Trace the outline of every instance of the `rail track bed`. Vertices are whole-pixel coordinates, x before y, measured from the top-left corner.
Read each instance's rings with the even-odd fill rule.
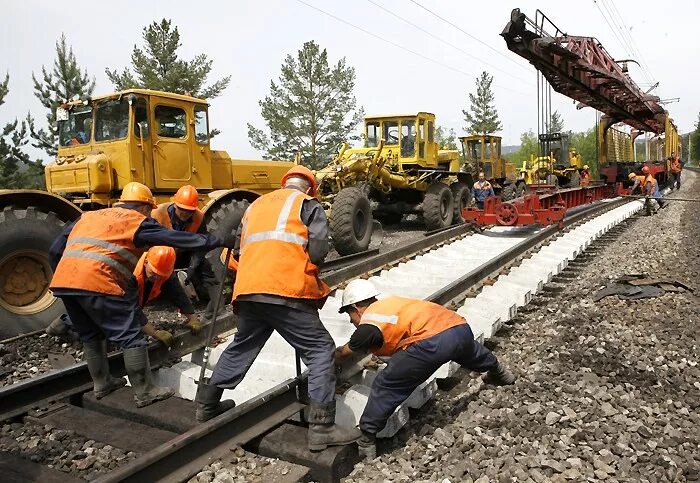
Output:
[[[55,431],[68,432],[74,446],[103,446],[69,461],[89,459],[85,470],[75,470],[78,463],[64,464],[71,453],[48,458],[34,457],[35,464],[45,469],[48,463],[56,469],[90,479],[102,473],[102,481],[186,481],[211,481],[220,472],[232,478],[267,481],[263,467],[284,478],[278,481],[295,481],[306,474],[319,481],[336,481],[351,471],[358,455],[353,447],[339,448],[311,456],[305,449],[305,431],[298,421],[304,377],[297,377],[293,351],[271,338],[244,383],[231,394],[240,405],[234,410],[199,426],[193,421],[198,353],[187,356],[198,343],[185,333],[175,351],[183,360],[159,371],[158,379],[177,388],[179,397],[139,410],[132,407],[128,388],[97,402],[90,396],[88,377],[80,388],[74,386],[41,398],[12,403],[0,393],[0,413],[23,418],[23,423],[5,424],[0,449],[32,459],[22,444],[4,444],[30,426],[50,434]],[[337,266],[326,276],[331,285],[340,287],[321,312],[322,319],[338,344],[346,342],[353,327],[336,313],[343,282],[360,275],[370,276],[382,291],[424,298],[452,306],[468,318],[476,335],[488,340],[505,324],[519,324],[527,314],[550,313],[551,307],[532,310],[528,304],[537,293],[551,294],[552,279],[558,284],[569,283],[572,278],[565,270],[594,240],[609,241],[608,231],[640,210],[642,203],[617,200],[604,203],[568,218],[566,229],[494,229],[470,235],[464,226],[426,242],[388,254],[374,254],[346,266]],[[429,432],[430,424],[421,422],[426,417],[443,417],[432,413],[454,392],[439,394],[437,381],[455,375],[458,368],[445,365],[398,410],[384,429],[389,450],[415,436],[415,424],[421,424],[420,432]],[[355,425],[363,407],[375,370],[356,364],[345,368],[343,392],[339,397],[338,422]],[[109,451],[122,451],[119,468],[105,467],[98,454],[106,445]],[[279,467],[271,460],[248,454],[240,446],[264,455],[275,456],[298,464]],[[360,463],[353,474],[357,481],[374,481],[375,474],[369,479],[361,472],[373,467]],[[472,398],[461,395],[447,414],[456,415]],[[210,364],[215,363],[224,343],[214,350]],[[420,481],[422,472],[402,474]],[[42,400],[44,409],[27,411]],[[380,458],[380,464],[398,449]],[[441,445],[450,448],[449,437]],[[501,349],[498,356],[510,359]],[[60,401],[46,407],[47,400]],[[443,429],[429,434],[442,435]],[[428,402],[437,394],[437,402]],[[398,433],[407,424],[409,430]],[[474,383],[461,382],[458,387]]]

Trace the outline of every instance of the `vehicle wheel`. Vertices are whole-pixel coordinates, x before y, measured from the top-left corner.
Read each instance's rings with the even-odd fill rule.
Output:
[[[44,328],[65,311],[62,303],[49,292],[49,286],[53,273],[49,264],[48,255],[50,246],[66,225],[54,212],[44,212],[32,206],[25,208],[9,205],[0,212],[0,337],[6,338]]]
[[[570,177],[569,184],[570,187],[576,187],[580,186],[580,175],[578,171],[573,171]]]
[[[236,233],[244,215],[250,204],[247,200],[232,200],[227,202],[222,202],[220,205],[208,210],[205,216],[205,222],[208,232],[221,238],[230,233]],[[219,281],[224,267],[222,258],[223,248],[218,248],[209,252],[207,257]],[[227,282],[224,286],[231,287],[233,283],[229,284]]]
[[[347,255],[367,250],[371,239],[373,220],[370,202],[364,191],[357,187],[349,187],[341,190],[336,197],[331,208],[330,229],[334,247],[340,255]]]
[[[524,182],[518,182],[520,183],[516,183],[515,192],[515,196],[518,197],[522,197],[528,194],[529,194],[530,190],[529,186]]]
[[[374,218],[382,224],[386,226],[399,224],[403,218],[403,213],[387,212],[378,212],[374,214]]]
[[[451,225],[454,213],[454,204],[451,190],[448,186],[440,182],[434,182],[428,188],[425,194],[423,204],[423,217],[428,231],[444,228]]]
[[[512,183],[511,183],[502,188],[501,193],[501,200],[504,201],[508,201],[513,199],[517,197],[516,190],[516,185]]]
[[[454,211],[452,223],[454,224],[463,223],[464,219],[462,215],[462,210],[468,207],[471,202],[471,192],[470,188],[466,183],[460,182],[455,182],[450,185],[450,188],[452,194],[454,206]]]

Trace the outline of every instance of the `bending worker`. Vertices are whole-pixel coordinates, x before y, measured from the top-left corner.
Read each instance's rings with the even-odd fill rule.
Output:
[[[172,247],[156,246],[148,250],[139,260],[133,273],[137,283],[138,305],[143,332],[170,347],[174,336],[169,331],[163,330],[156,330],[146,317],[141,310],[146,304],[156,299],[162,293],[175,305],[186,318],[185,326],[195,335],[201,331],[202,326],[194,312],[194,308],[181,286],[172,276],[175,264],[176,254]],[[73,334],[75,329],[70,318],[67,314],[63,314],[52,322],[46,329],[47,335],[60,336],[70,330]]]
[[[472,196],[475,203],[478,209],[483,209],[486,198],[496,196],[492,186],[489,181],[485,179],[485,175],[483,171],[478,172],[478,181],[474,183],[472,190]]]
[[[580,175],[580,186],[585,187],[589,186],[590,185],[591,177],[588,165],[584,165],[582,169],[582,171]]]
[[[309,449],[316,451],[332,445],[348,444],[358,440],[361,433],[355,428],[344,428],[335,425],[335,376],[333,358],[335,344],[317,314],[329,292],[328,286],[320,280],[318,267],[329,251],[327,219],[321,205],[315,198],[317,185],[313,172],[302,166],[295,166],[286,173],[282,180],[283,188],[264,195],[254,201],[245,213],[234,252],[238,260],[238,269],[233,290],[233,304],[239,315],[235,337],[220,357],[209,381],[200,382],[197,397],[197,421],[205,421],[235,406],[233,401],[219,402],[224,389],[233,389],[240,383],[274,330],[296,349],[309,371],[308,394],[310,400],[308,442]]]
[[[151,217],[167,228],[179,231],[203,234],[207,234],[203,213],[198,207],[198,193],[195,187],[186,184],[178,190],[173,198],[173,202],[160,204],[152,213]],[[206,252],[198,251],[186,251],[178,250],[176,268],[187,268],[185,284],[192,284],[200,296],[203,291],[209,301],[204,314],[204,319],[211,319],[216,299],[218,285],[216,277],[209,262],[205,257]]]
[[[343,292],[341,312],[347,312],[352,323],[357,328],[347,344],[336,350],[335,360],[337,365],[355,353],[363,354],[371,352],[378,356],[390,356],[388,365],[378,373],[372,385],[370,395],[360,421],[360,427],[363,436],[359,443],[361,455],[373,459],[376,455],[375,438],[377,433],[382,430],[391,414],[409,395],[444,363],[454,361],[467,369],[478,372],[486,372],[484,383],[498,385],[509,385],[515,383],[515,376],[499,363],[495,355],[476,340],[466,320],[454,312],[434,303],[421,300],[392,296],[378,300],[379,293],[369,280],[356,279],[350,282]]]
[[[103,396],[123,385],[123,381],[116,380],[109,376],[105,337],[123,349],[125,367],[132,386],[137,407],[142,407],[173,395],[172,389],[155,386],[152,382],[146,341],[143,334],[139,316],[138,287],[132,271],[149,245],[162,245],[191,249],[209,250],[224,245],[217,237],[169,230],[148,217],[156,203],[150,189],[143,184],[132,182],[124,186],[119,202],[115,207],[82,213],[80,218],[67,226],[50,247],[50,262],[54,272],[50,288],[57,297],[61,298],[75,328],[80,335],[96,395]],[[234,236],[225,241],[233,246]]]

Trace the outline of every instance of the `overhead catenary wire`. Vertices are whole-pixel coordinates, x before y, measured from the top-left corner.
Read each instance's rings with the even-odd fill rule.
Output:
[[[425,60],[453,71],[470,78],[473,79],[474,75],[450,65],[439,61],[428,56],[420,53],[379,35],[371,31],[347,21],[344,19],[322,9],[303,0],[298,0],[296,1],[306,6],[338,21],[350,27],[360,31],[377,39]],[[494,86],[522,95],[527,95],[526,93],[516,90],[504,85],[494,84]]]
[[[628,38],[633,49],[636,53],[640,63],[646,71],[652,82],[654,78],[653,74],[647,63],[645,58],[631,34],[631,29],[628,28],[614,1],[615,0],[608,0],[616,13],[618,18],[620,22],[623,27],[624,32]]]

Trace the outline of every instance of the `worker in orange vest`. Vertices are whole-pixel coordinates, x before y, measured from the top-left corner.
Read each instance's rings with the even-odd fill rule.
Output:
[[[323,208],[316,199],[317,183],[313,173],[303,166],[295,166],[286,173],[282,180],[282,188],[257,198],[245,213],[234,252],[238,260],[238,273],[233,289],[233,304],[239,315],[234,339],[221,355],[209,381],[200,382],[197,397],[197,421],[205,421],[234,406],[234,401],[220,401],[224,389],[234,389],[242,380],[273,331],[277,331],[300,355],[308,370],[308,395],[310,400],[308,442],[309,450],[324,450],[327,446],[348,444],[358,440],[361,434],[356,428],[345,428],[335,425],[335,374],[333,362],[334,342],[319,318],[318,311],[328,297],[329,287],[319,279],[319,266],[329,251],[328,224]]]
[[[79,219],[65,227],[50,249],[50,262],[53,272],[50,288],[57,297],[61,298],[74,326],[81,338],[96,396],[102,397],[121,386],[109,374],[105,338],[122,348],[126,370],[133,388],[136,405],[142,407],[171,396],[174,392],[169,388],[155,386],[152,382],[147,347],[138,315],[138,290],[133,271],[141,256],[149,246],[162,245],[195,250],[208,250],[224,245],[233,246],[236,237],[228,237],[225,241],[213,236],[168,230],[148,216],[156,205],[150,189],[141,183],[131,182],[124,186],[118,203],[115,207],[82,213]]]
[[[671,177],[672,181],[670,187],[671,190],[675,189],[680,189],[681,184],[681,180],[682,164],[679,156],[672,154],[668,159],[670,165]]]
[[[589,186],[590,185],[591,177],[589,170],[589,166],[588,165],[584,165],[582,169],[582,171],[580,175],[580,186],[585,187]]]
[[[204,214],[198,207],[199,195],[195,187],[190,185],[180,187],[173,198],[173,202],[163,203],[153,210],[151,217],[167,228],[193,233],[207,234],[206,226],[204,222]],[[218,287],[216,277],[209,262],[205,257],[205,252],[178,250],[176,268],[186,268],[185,284],[192,284],[200,297],[209,299],[204,315],[205,321],[212,318]]]
[[[147,303],[153,301],[163,293],[180,311],[186,318],[185,326],[194,334],[200,333],[202,326],[194,312],[194,308],[178,281],[172,277],[176,258],[175,250],[171,247],[161,246],[155,246],[141,256],[133,272],[137,284],[138,306],[140,311]],[[61,336],[67,334],[75,334],[75,329],[70,318],[66,313],[52,321],[46,330],[46,334],[54,336]],[[145,315],[141,312],[140,316],[144,334],[153,337],[169,347],[172,345],[173,337],[172,333],[166,330],[157,330],[147,319]]]
[[[335,359],[337,365],[354,354],[364,354],[371,352],[378,356],[390,357],[388,365],[378,373],[373,383],[368,401],[359,423],[363,436],[359,443],[361,454],[371,459],[376,457],[375,439],[397,407],[407,399],[413,391],[446,362],[453,361],[470,370],[487,374],[483,379],[486,384],[509,385],[515,383],[515,376],[497,359],[495,355],[476,340],[466,320],[454,312],[439,305],[427,301],[394,296],[378,299],[379,293],[369,280],[357,279],[350,282],[343,291],[341,313],[346,312],[356,329],[348,343],[336,350]]]

